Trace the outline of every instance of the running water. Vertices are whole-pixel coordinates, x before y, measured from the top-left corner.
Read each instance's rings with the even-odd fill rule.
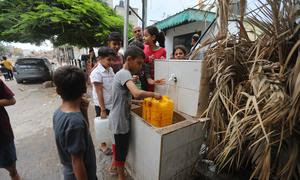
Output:
[[[166,95],[169,96],[169,87],[170,87],[170,84],[168,82],[166,87],[166,93],[165,93]],[[169,81],[168,81],[169,82]]]

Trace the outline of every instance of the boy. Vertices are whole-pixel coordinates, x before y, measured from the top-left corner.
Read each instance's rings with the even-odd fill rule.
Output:
[[[115,54],[117,55],[113,62],[112,63],[111,67],[113,68],[114,73],[116,73],[120,70],[122,69],[123,65],[123,56],[120,54],[119,53],[120,47],[121,49],[122,41],[121,34],[117,32],[113,32],[109,35],[108,40],[108,47],[114,50]]]
[[[132,96],[137,99],[140,99],[148,97],[153,97],[157,99],[161,99],[161,95],[157,93],[144,91],[137,88],[133,80],[132,74],[138,73],[143,64],[145,56],[144,51],[137,47],[133,46],[127,49],[124,55],[125,59],[125,63],[122,70],[119,71],[115,76],[112,87],[112,108],[109,117],[109,127],[114,135],[115,147],[113,147],[113,151],[115,148],[115,164],[117,167],[118,176],[119,180],[125,180],[124,167],[129,145],[130,119],[131,103]]]
[[[111,99],[112,89],[112,83],[115,75],[112,68],[111,67],[112,61],[116,58],[116,54],[111,48],[105,47],[101,47],[98,51],[98,60],[99,62],[91,73],[90,78],[91,82],[93,86],[93,91],[92,91],[94,106],[95,104],[96,117],[107,118],[111,109],[112,103]],[[106,143],[104,141],[100,146],[100,151],[101,151],[106,155],[111,155],[111,149],[107,147]]]
[[[16,162],[17,158],[16,155],[16,151],[14,141],[14,137],[9,118],[7,112],[4,107],[7,106],[14,105],[16,102],[14,95],[11,90],[7,87],[1,79],[0,80],[0,168],[4,168],[8,171],[10,176],[12,180],[19,180],[20,178],[16,168]]]
[[[64,180],[96,180],[96,161],[94,147],[89,130],[88,117],[87,118],[88,100],[83,99],[83,95],[86,91],[86,80],[84,72],[78,68],[73,66],[64,66],[56,70],[53,77],[57,93],[62,97],[62,105],[55,111],[53,118],[53,125],[55,136],[56,144],[60,160],[64,168]]]

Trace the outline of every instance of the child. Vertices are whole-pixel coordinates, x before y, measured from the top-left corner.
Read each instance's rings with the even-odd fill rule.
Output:
[[[145,64],[143,64],[141,69],[140,72],[139,71],[136,75],[132,75],[134,76],[132,77],[136,79],[136,84],[138,88],[143,90],[147,90],[147,80],[145,74]],[[144,44],[142,42],[134,40],[134,41],[131,42],[129,46],[134,46],[139,48],[143,50],[144,48]]]
[[[86,80],[84,72],[78,68],[73,66],[65,66],[59,68],[55,71],[53,79],[56,86],[56,90],[62,99],[62,104],[55,112],[53,118],[53,126],[57,148],[60,160],[64,168],[64,179],[81,179],[96,180],[96,161],[94,147],[89,130],[87,111],[88,107],[88,100],[83,99],[83,95],[86,91]]]
[[[8,75],[8,80],[13,80],[13,67],[12,62],[8,60],[6,56],[3,56],[3,62],[2,60],[1,65],[2,63],[5,69],[8,74],[7,77]]]
[[[175,46],[175,47],[173,51],[173,58],[176,59],[185,59],[186,57],[187,49],[182,45],[179,45]]]
[[[154,91],[154,84],[164,84],[164,80],[163,79],[155,81],[153,80],[154,78],[154,60],[159,59],[164,59],[166,58],[165,41],[165,37],[163,32],[159,32],[159,30],[154,26],[148,26],[144,31],[144,41],[145,45],[144,52],[146,56],[145,62],[146,66],[145,72],[148,84],[148,88],[147,86],[148,91]],[[159,46],[156,45],[156,42],[158,42]]]
[[[114,73],[117,73],[121,68],[122,70],[123,64],[123,56],[120,54],[119,53],[120,47],[121,49],[122,41],[121,34],[117,32],[113,32],[109,35],[108,40],[108,47],[114,50],[115,54],[117,54],[116,58],[115,59],[112,63],[111,67],[113,68]]]
[[[131,101],[132,97],[141,99],[148,97],[153,97],[157,99],[161,98],[160,94],[153,92],[149,92],[138,89],[132,79],[132,75],[138,72],[141,68],[144,61],[145,56],[143,52],[140,48],[132,46],[127,49],[124,55],[125,63],[122,70],[117,73],[113,82],[112,89],[113,89],[112,100],[112,108],[109,117],[109,126],[111,130],[114,135],[115,147],[113,147],[113,152],[115,149],[115,156],[114,158],[116,163],[118,175],[119,180],[125,180],[124,167],[126,158],[128,151],[129,144],[130,122]]]
[[[15,145],[14,141],[14,137],[9,118],[7,112],[4,107],[7,106],[14,105],[16,102],[14,95],[11,90],[7,87],[1,79],[0,80],[0,168],[4,168],[8,171],[10,175],[12,180],[20,180],[20,177],[17,171],[16,166],[16,159],[17,161]]]
[[[98,51],[98,59],[99,63],[98,64],[92,72],[90,76],[91,82],[93,86],[93,93],[92,91],[94,106],[95,104],[96,117],[107,118],[111,109],[112,104],[111,97],[112,89],[112,85],[113,79],[115,75],[112,68],[111,67],[112,61],[116,58],[116,54],[115,53],[111,48],[105,47],[101,47]],[[111,149],[107,147],[106,143],[104,141],[100,146],[100,150],[106,155],[111,155]]]

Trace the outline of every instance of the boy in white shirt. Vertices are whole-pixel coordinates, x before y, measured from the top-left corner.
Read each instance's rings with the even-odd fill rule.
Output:
[[[112,68],[111,69],[112,62],[116,57],[116,55],[114,51],[110,48],[106,47],[101,47],[98,51],[98,64],[93,70],[90,75],[90,79],[93,86],[93,91],[92,91],[94,106],[95,104],[96,117],[107,118],[111,109],[112,105],[112,101],[111,97],[112,93],[112,83],[115,75]],[[106,155],[111,155],[112,153],[111,149],[107,147],[106,143],[102,142],[100,146],[100,150]]]

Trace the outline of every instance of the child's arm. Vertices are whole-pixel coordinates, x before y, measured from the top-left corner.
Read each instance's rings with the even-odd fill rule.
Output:
[[[150,75],[150,65],[146,63],[145,65],[144,63],[144,70],[147,81],[148,84],[153,85],[164,85],[165,83],[165,79],[153,80]]]
[[[142,99],[148,97],[152,97],[156,99],[161,99],[161,95],[158,93],[153,92],[145,91],[138,89],[132,80],[130,80],[126,82],[126,85],[129,90],[136,100],[137,99]]]
[[[82,97],[80,107],[80,109],[83,115],[86,120],[86,121],[89,125],[88,113],[88,110],[89,102],[86,98]]]
[[[79,154],[73,155],[72,153],[71,157],[72,161],[72,165],[75,176],[77,180],[87,180],[88,178],[85,166],[83,159],[83,154],[81,153]]]
[[[101,108],[101,118],[105,118],[107,117],[105,103],[104,104],[103,89],[103,84],[98,82],[94,82],[94,85],[98,99],[100,108]]]
[[[163,79],[155,80],[151,79],[153,78],[148,78],[147,80],[148,84],[153,85],[164,85],[165,83],[165,79],[161,78]]]
[[[13,105],[17,102],[16,101],[14,97],[13,97],[9,99],[0,99],[0,107],[8,106]]]

